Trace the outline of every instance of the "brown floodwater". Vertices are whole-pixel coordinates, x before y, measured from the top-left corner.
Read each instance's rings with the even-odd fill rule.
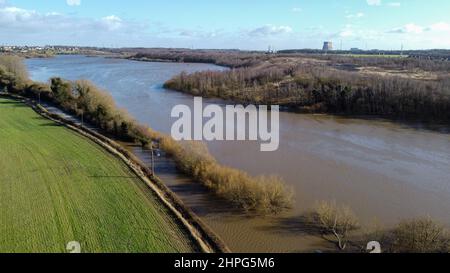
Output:
[[[157,158],[156,171],[169,187],[175,192],[210,226],[217,232],[234,252],[288,252],[324,250],[333,247],[318,237],[313,231],[305,228],[301,215],[322,199],[349,205],[364,224],[376,222],[388,226],[395,224],[402,219],[421,216],[430,216],[450,226],[450,136],[448,128],[437,126],[430,128],[423,125],[364,118],[350,118],[326,115],[308,115],[282,112],[280,116],[280,149],[275,152],[260,152],[260,142],[213,142],[207,143],[211,152],[218,161],[226,165],[244,170],[254,175],[273,174],[282,177],[295,193],[295,207],[289,212],[278,217],[254,218],[246,217],[196,183],[178,173],[172,162],[164,156]],[[150,63],[124,60],[77,56],[59,56],[52,59],[36,59],[26,60],[33,79],[43,81],[52,76],[59,76],[73,80],[82,78],[89,79],[110,92],[120,106],[127,109],[136,119],[161,132],[169,133],[174,119],[169,118],[172,107],[179,104],[193,105],[193,97],[184,94],[163,89],[162,84],[171,77],[183,71],[192,72],[202,70],[219,70],[224,68],[205,64]],[[129,147],[144,160],[149,163],[149,153],[138,147]],[[207,99],[205,103],[224,103],[220,101]]]

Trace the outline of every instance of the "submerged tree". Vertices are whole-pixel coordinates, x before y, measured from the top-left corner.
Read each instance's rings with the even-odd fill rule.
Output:
[[[359,228],[358,220],[354,214],[349,207],[345,206],[339,206],[334,202],[324,202],[319,203],[311,215],[311,219],[312,223],[318,227],[322,231],[323,235],[332,235],[336,238],[337,245],[341,250],[345,250],[347,246],[348,242],[348,233]]]
[[[393,231],[393,237],[392,252],[403,253],[445,253],[450,251],[450,238],[448,233],[444,228],[444,227],[429,218],[421,218],[401,222]]]

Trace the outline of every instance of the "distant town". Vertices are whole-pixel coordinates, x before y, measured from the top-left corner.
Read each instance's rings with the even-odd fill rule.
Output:
[[[50,57],[55,55],[84,54],[88,55],[95,54],[101,55],[105,53],[105,49],[90,47],[64,46],[53,46],[49,45],[43,46],[0,46],[0,53],[7,54],[11,54],[18,55],[23,57],[28,58]]]
[[[50,46],[1,46],[0,48],[0,52],[5,53],[11,53],[20,54],[27,55],[25,54],[36,55],[45,55],[64,54],[68,53],[71,54],[75,54],[80,52],[80,48],[76,47]]]
[[[430,59],[446,61],[450,61],[450,50],[441,49],[419,50],[403,50],[403,48],[398,50],[386,50],[372,49],[366,50],[358,48],[351,48],[347,50],[337,49],[332,41],[324,41],[321,49],[297,49],[275,50],[271,45],[267,51],[267,54],[328,54],[364,56],[384,56],[407,57],[423,59]],[[56,46],[52,45],[40,46],[20,46],[4,45],[0,47],[0,54],[12,54],[21,56],[27,58],[41,58],[51,57],[55,55],[105,55],[123,53],[129,50],[136,50],[136,48],[113,48],[95,47],[73,46]],[[250,51],[234,49],[230,50],[197,49],[180,48],[176,50],[191,51],[223,51],[262,52],[260,51]]]

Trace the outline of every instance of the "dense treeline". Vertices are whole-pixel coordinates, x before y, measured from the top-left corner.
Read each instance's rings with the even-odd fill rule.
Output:
[[[404,57],[398,57],[401,52],[395,56],[374,54],[376,53],[369,51],[367,55],[325,54],[321,51],[302,51],[295,53],[297,51],[281,51],[277,54],[266,54],[262,52],[243,51],[235,50],[200,50],[178,49],[145,49],[123,49],[113,52],[117,53],[119,52],[128,54],[130,59],[149,61],[167,61],[176,62],[209,63],[234,68],[254,67],[266,61],[271,61],[274,57],[300,58],[310,58],[327,61],[330,66],[343,67],[377,67],[386,69],[415,71],[419,69],[423,71],[450,73],[450,62],[448,58],[450,55],[447,51],[414,51],[414,55],[408,56],[406,52]]]
[[[429,81],[390,76],[360,74],[355,72],[332,68],[327,63],[321,64],[305,64],[296,65],[280,64],[265,66],[235,69],[221,72],[204,71],[188,75],[184,73],[166,82],[165,87],[189,93],[195,95],[209,97],[218,97],[241,103],[274,104],[289,107],[294,110],[310,112],[335,113],[365,115],[378,115],[391,117],[432,119],[446,121],[450,121],[450,75],[442,76],[436,81]]]
[[[411,51],[406,53],[409,57],[414,58],[422,59],[426,59],[443,60],[450,61],[450,50],[441,49],[438,49],[434,50],[429,50]]]
[[[331,65],[342,65],[360,67],[377,67],[386,69],[414,71],[419,70],[433,72],[443,72],[450,73],[450,61],[429,58],[397,57],[392,57],[368,56],[360,57],[340,55],[311,55],[306,57],[312,57],[317,59],[329,61]]]
[[[363,50],[359,49],[349,50],[336,50],[324,52],[323,50],[317,49],[293,49],[289,50],[282,50],[277,52],[280,54],[307,54],[324,55],[322,54],[331,55],[351,55],[357,57],[365,57],[370,56],[376,58],[387,58],[392,57],[405,56],[418,59],[431,60],[450,61],[450,50],[441,49],[425,50],[387,50],[389,51],[381,50]]]
[[[120,51],[130,53],[133,55],[129,59],[153,61],[169,61],[174,62],[197,63],[207,63],[234,68],[254,66],[264,60],[268,59],[268,56],[259,52],[246,52],[235,50],[200,50],[178,49],[137,49],[133,50],[129,49],[125,49]]]
[[[20,58],[12,56],[0,56],[0,90],[4,92],[10,92],[35,99],[39,98],[44,101],[52,102],[64,110],[78,116],[102,129],[106,133],[125,140],[138,142],[144,146],[149,145],[158,145],[173,157],[179,169],[205,185],[219,196],[230,201],[237,206],[247,211],[263,214],[277,214],[293,205],[291,191],[287,189],[281,179],[276,177],[252,177],[244,172],[219,165],[210,155],[206,148],[198,144],[175,142],[172,138],[153,131],[148,127],[138,123],[123,110],[119,109],[110,95],[89,82],[84,80],[72,82],[57,78],[50,79],[50,84],[35,83],[30,81]]]
[[[424,71],[431,71],[450,72],[450,51],[446,50],[414,51],[391,51],[387,52],[379,51],[363,51],[355,53],[350,51],[334,51],[324,55],[322,50],[290,50],[280,51],[276,54],[269,54],[259,51],[221,50],[201,50],[179,49],[166,49],[160,48],[152,49],[138,48],[136,49],[128,49],[112,50],[111,53],[116,53],[127,54],[130,59],[153,61],[187,62],[196,63],[209,63],[224,66],[231,68],[250,67],[255,66],[274,57],[307,58],[312,58],[329,61],[331,65],[341,64],[359,66],[372,66],[389,69],[406,70],[411,70],[420,69]],[[403,53],[403,57],[399,56]]]

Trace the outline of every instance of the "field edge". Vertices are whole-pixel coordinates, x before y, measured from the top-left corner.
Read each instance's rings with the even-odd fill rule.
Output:
[[[71,121],[66,119],[59,115],[49,112],[46,108],[32,100],[16,95],[4,93],[0,92],[0,97],[14,100],[23,103],[31,108],[39,115],[47,119],[57,123],[90,140],[121,161],[137,176],[166,208],[173,214],[174,220],[180,224],[181,228],[184,228],[202,252],[209,253],[227,253],[231,252],[219,236],[210,228],[189,208],[184,204],[178,196],[174,193],[157,177],[152,175],[148,168],[136,157],[114,141],[101,134],[84,127],[78,125]]]

